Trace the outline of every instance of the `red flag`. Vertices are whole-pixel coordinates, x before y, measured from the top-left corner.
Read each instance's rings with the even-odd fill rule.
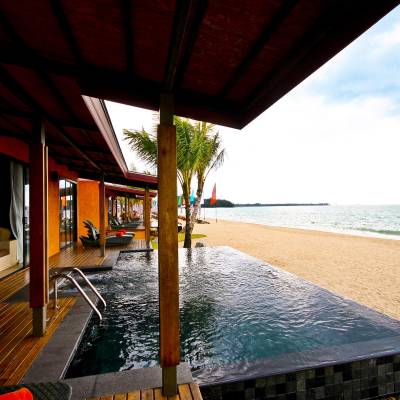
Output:
[[[210,205],[212,205],[216,204],[217,199],[216,194],[216,184],[214,184],[214,189],[213,187],[212,195],[210,201]]]

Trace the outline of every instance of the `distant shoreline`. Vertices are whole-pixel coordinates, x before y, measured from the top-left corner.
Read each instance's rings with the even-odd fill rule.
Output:
[[[258,203],[246,203],[244,204],[234,204],[235,207],[267,207],[288,206],[328,206],[331,204],[327,203],[264,203],[266,204]]]
[[[201,208],[225,208],[248,207],[286,207],[307,206],[329,206],[329,203],[242,203],[244,204],[238,203],[232,203],[226,200],[217,200],[216,205],[211,205],[208,203],[201,205]]]

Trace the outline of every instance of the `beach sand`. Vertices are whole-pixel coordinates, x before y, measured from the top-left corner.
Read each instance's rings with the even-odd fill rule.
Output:
[[[217,223],[211,220],[209,224],[197,224],[193,232],[206,234],[208,237],[192,241],[193,245],[197,241],[203,242],[206,246],[216,246],[223,245],[230,246],[290,272],[342,296],[363,304],[400,320],[400,241],[298,229],[274,227],[269,226],[221,220]]]

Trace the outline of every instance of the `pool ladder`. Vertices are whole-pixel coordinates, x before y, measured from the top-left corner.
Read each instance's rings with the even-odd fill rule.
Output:
[[[71,277],[74,273],[78,274],[85,282],[96,296],[103,304],[105,309],[107,303],[98,291],[88,279],[81,270],[77,268],[73,268],[69,273],[56,273],[50,277],[50,282],[53,281],[54,283],[54,308],[57,309],[58,307],[57,303],[58,301],[58,286],[57,281],[60,279],[67,279],[72,283],[95,313],[97,314],[100,320],[102,320],[102,315],[96,306],[82,288],[75,278]]]

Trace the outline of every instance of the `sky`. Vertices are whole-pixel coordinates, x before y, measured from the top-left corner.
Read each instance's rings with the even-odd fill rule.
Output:
[[[400,6],[390,13],[322,67],[248,125],[241,131],[218,126],[227,155],[222,167],[210,174],[205,184],[204,197],[210,197],[215,182],[217,187],[217,197],[227,199],[237,203],[257,202],[266,203],[312,202],[327,202],[331,204],[400,204]],[[154,112],[115,103],[107,102],[107,107],[128,166],[134,165],[138,171],[149,170],[129,148],[122,135],[123,128],[152,130],[154,123]]]

